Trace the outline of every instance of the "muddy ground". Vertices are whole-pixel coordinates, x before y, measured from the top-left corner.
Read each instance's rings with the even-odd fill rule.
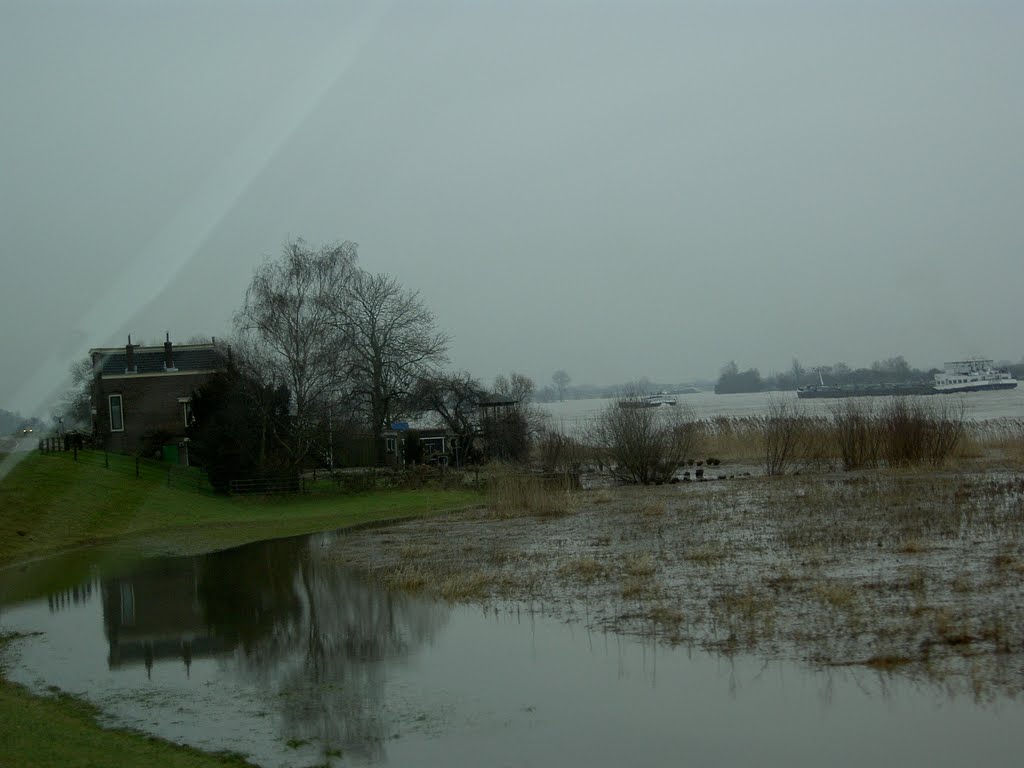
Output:
[[[603,488],[566,494],[561,511],[499,510],[499,504],[442,517],[352,533],[337,540],[330,555],[394,587],[432,592],[451,601],[493,603],[511,600],[544,603],[545,610],[599,629],[644,636],[728,654],[744,652],[820,665],[865,665],[923,679],[981,699],[1020,695],[1024,687],[1024,476],[1019,471],[962,469],[952,470],[872,471],[789,477],[748,477],[655,487]]]

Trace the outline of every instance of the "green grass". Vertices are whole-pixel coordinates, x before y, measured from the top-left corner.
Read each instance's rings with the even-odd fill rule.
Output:
[[[394,519],[422,516],[479,503],[481,495],[471,490],[380,490],[357,494],[327,493],[259,498],[222,497],[210,494],[198,473],[175,472],[168,487],[166,471],[147,465],[136,479],[133,458],[84,453],[76,463],[68,454],[26,456],[0,483],[0,567],[17,564],[17,579],[4,579],[0,572],[0,602],[30,599],[82,580],[96,563],[155,554],[196,554],[257,541]],[[250,764],[233,755],[212,755],[129,731],[104,729],[97,725],[95,708],[72,696],[38,697],[0,676],[0,766],[238,766]],[[59,558],[37,559],[62,552]]]
[[[91,567],[101,564],[106,572],[114,572],[120,562],[129,563],[143,556],[201,554],[257,541],[349,527],[380,521],[424,516],[481,503],[481,494],[467,489],[376,490],[361,493],[327,492],[288,496],[232,497],[214,495],[205,490],[197,475],[176,475],[168,488],[165,470],[151,468],[136,479],[133,458],[110,456],[110,468],[105,468],[102,454],[86,454],[76,463],[69,454],[46,455],[30,454],[0,484],[0,568],[17,563],[18,578],[6,578],[0,570],[0,603],[32,599],[70,586],[87,578]]]
[[[18,766],[22,768],[55,768],[115,766],[146,768],[165,766],[176,768],[205,768],[211,766],[248,766],[253,765],[237,755],[205,753],[189,747],[180,746],[131,731],[102,729],[96,723],[98,711],[87,703],[66,694],[44,697],[34,696],[25,689],[0,677],[0,762],[0,766]],[[11,638],[0,637],[0,647]]]
[[[187,482],[168,487],[161,472],[136,478],[133,472],[104,468],[101,463],[75,462],[67,455],[32,455],[28,456],[0,484],[0,566],[69,549],[117,541],[144,554],[194,554],[261,540],[345,527],[376,521],[417,516],[478,503],[481,497],[473,490],[381,490],[357,494],[329,493],[264,497],[227,497],[198,492]]]

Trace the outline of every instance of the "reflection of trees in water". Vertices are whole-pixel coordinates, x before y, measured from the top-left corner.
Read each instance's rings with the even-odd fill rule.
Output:
[[[391,594],[379,587],[360,582],[336,564],[323,561],[316,551],[307,551],[305,541],[271,543],[208,557],[200,590],[212,630],[232,634],[241,642],[240,668],[276,697],[283,722],[283,737],[323,744],[323,748],[371,757],[381,756],[383,740],[388,734],[385,700],[386,660],[405,657],[431,638],[448,619],[447,607],[407,596]]]

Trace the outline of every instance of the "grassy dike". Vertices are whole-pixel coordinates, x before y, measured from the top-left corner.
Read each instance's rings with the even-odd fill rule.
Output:
[[[478,503],[482,497],[471,489],[382,490],[359,493],[325,491],[294,496],[246,498],[227,497],[197,492],[186,483],[181,487],[168,487],[160,475],[135,477],[128,457],[111,457],[111,468],[105,469],[100,462],[73,461],[69,454],[27,456],[0,484],[0,567],[85,546],[117,544],[121,548],[143,554],[199,554],[255,541],[347,527],[375,521],[422,516]]]
[[[69,455],[28,455],[0,483],[0,570],[0,596],[4,601],[28,599],[79,581],[95,562],[157,554],[197,554],[266,539],[337,529],[382,520],[418,517],[479,503],[481,496],[473,490],[389,490],[351,494],[327,492],[276,498],[225,498],[182,487],[168,487],[159,475],[135,477],[124,458],[116,457],[110,469],[95,461],[74,462]],[[108,730],[97,725],[97,710],[81,700],[60,693],[52,697],[36,696],[5,679],[0,669],[0,766],[203,766],[248,765],[235,755],[213,755],[124,730]],[[0,649],[17,638],[0,636]],[[40,559],[60,552],[63,556],[49,561]]]
[[[26,768],[57,768],[103,766],[202,768],[213,766],[247,766],[252,764],[234,754],[210,754],[129,731],[103,729],[97,725],[98,711],[90,705],[73,697],[58,693],[52,698],[34,696],[20,686],[10,683],[0,675],[0,766]],[[0,636],[0,647],[17,638]]]

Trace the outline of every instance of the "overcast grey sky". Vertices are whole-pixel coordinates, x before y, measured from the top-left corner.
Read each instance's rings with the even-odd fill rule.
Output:
[[[581,2],[57,2],[0,0],[0,210],[3,338],[0,407],[42,413],[70,362],[94,346],[123,344],[127,333],[150,341],[227,334],[254,266],[290,238],[358,241],[362,267],[393,274],[420,293],[452,337],[451,364],[485,377],[517,369],[545,384],[562,367],[578,382],[611,383],[645,375],[659,381],[713,376],[728,359],[769,372],[797,357],[806,364],[845,362],[856,366],[899,353],[921,367],[973,353],[1018,360],[1024,352],[1024,3],[915,1]]]

